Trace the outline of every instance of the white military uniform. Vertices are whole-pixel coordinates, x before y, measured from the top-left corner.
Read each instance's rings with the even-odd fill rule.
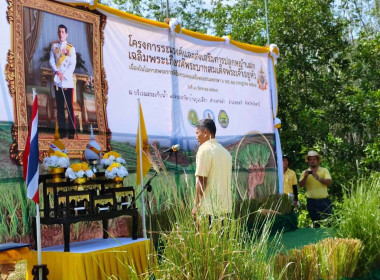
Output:
[[[74,46],[67,42],[54,41],[52,44],[50,54],[50,58],[49,62],[51,67],[54,72],[59,71],[64,75],[64,78],[61,82],[58,75],[55,75],[54,80],[54,85],[63,88],[74,88],[73,74],[76,64],[76,52]]]

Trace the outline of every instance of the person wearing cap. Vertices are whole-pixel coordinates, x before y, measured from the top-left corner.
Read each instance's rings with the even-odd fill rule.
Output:
[[[283,193],[288,195],[291,199],[293,203],[293,207],[298,205],[298,200],[297,181],[297,177],[294,171],[289,168],[288,169],[289,163],[289,159],[287,155],[283,155],[283,170],[284,174],[283,177],[284,181],[283,188]]]
[[[332,183],[331,175],[327,169],[319,166],[321,161],[321,156],[315,151],[309,151],[304,160],[308,163],[309,168],[302,172],[299,183],[300,187],[306,187],[307,209],[312,220],[316,227],[320,227],[318,221],[323,219],[328,215],[332,214],[332,205],[328,197],[328,188]]]

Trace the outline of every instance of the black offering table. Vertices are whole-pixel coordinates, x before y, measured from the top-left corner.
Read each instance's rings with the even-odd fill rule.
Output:
[[[105,178],[104,172],[98,172],[95,178],[89,180],[82,184],[69,181],[63,174],[48,174],[39,176],[39,182],[43,188],[43,207],[40,211],[41,217],[41,224],[51,225],[54,224],[62,224],[64,235],[64,252],[70,252],[70,225],[78,222],[102,220],[103,226],[103,238],[108,239],[108,220],[114,218],[127,215],[132,216],[132,239],[137,239],[138,217],[138,210],[134,203],[135,194],[133,187],[116,187],[117,184],[110,180]],[[33,233],[36,241],[36,225],[35,218],[33,218]]]

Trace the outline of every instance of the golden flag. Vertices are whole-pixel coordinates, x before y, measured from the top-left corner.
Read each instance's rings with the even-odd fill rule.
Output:
[[[142,143],[142,169],[143,177],[147,174],[151,167],[152,166],[150,161],[148,155],[150,155],[150,151],[148,139],[144,121],[143,114],[141,106],[141,103],[139,103],[139,109],[140,119]],[[139,126],[137,129],[136,154],[137,154],[137,166],[136,170],[137,178],[137,185],[141,185],[141,181],[140,160],[141,162],[140,155],[140,151],[139,130]]]

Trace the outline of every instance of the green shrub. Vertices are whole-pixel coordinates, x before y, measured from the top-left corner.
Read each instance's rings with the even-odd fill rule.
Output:
[[[380,183],[380,173],[375,173],[367,178],[363,178],[352,184],[351,188],[344,193],[343,202],[333,215],[333,223],[337,230],[336,233],[338,237],[351,238],[355,238],[360,239],[363,243],[363,252],[360,258],[357,272],[362,275],[367,273],[374,268],[379,267],[380,263],[380,209],[379,205]]]
[[[307,202],[305,190],[304,188],[299,188],[298,198],[299,200],[300,205],[299,206],[295,208],[295,211],[298,215],[298,226],[299,228],[308,227],[312,227],[313,225],[312,221],[307,210]]]

